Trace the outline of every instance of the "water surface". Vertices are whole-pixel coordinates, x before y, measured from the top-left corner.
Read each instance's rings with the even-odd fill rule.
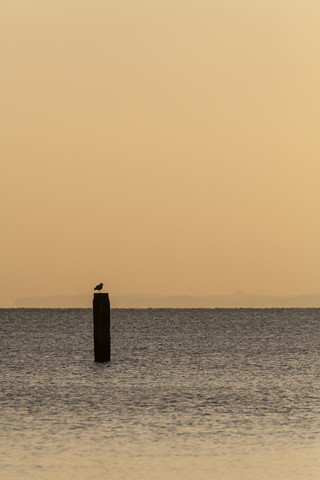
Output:
[[[1,339],[0,351],[1,363],[1,451],[3,478],[27,480],[66,478],[73,480],[128,479],[200,479],[215,478],[223,480],[254,479],[320,479],[320,404],[319,400],[320,384],[320,309],[112,309],[112,360],[110,364],[97,364],[93,362],[92,311],[84,309],[1,309],[0,313]]]

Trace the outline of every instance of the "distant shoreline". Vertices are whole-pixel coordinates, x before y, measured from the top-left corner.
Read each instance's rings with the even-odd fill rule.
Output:
[[[320,306],[289,307],[224,307],[111,307],[112,310],[315,310],[320,309]],[[0,307],[0,310],[92,310],[92,307],[27,307],[18,307],[14,306],[12,307]]]
[[[145,294],[115,295],[110,294],[111,304],[112,308],[139,309],[157,309],[161,308],[172,309],[174,308],[179,309],[183,308],[188,309],[223,309],[227,308],[231,309],[240,308],[246,309],[285,308],[320,308],[320,294],[308,295],[286,296],[281,297],[273,296],[247,294],[238,292],[233,294],[225,295],[196,296],[186,295],[167,295]],[[80,309],[92,308],[92,302],[93,294],[89,295],[71,295],[39,296],[20,298],[16,300],[14,306],[8,308],[82,308]]]

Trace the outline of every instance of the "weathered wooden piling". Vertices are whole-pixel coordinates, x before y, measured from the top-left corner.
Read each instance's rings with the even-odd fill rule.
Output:
[[[110,303],[108,293],[94,293],[93,304],[94,337],[94,344],[95,362],[103,362],[110,361],[111,352],[110,337]]]

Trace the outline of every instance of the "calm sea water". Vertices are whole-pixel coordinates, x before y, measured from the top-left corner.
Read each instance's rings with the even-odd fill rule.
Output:
[[[1,339],[1,417],[1,479],[69,479],[85,480],[116,479],[216,479],[223,480],[320,479],[320,309],[188,309],[112,310],[112,360],[110,364],[95,364],[93,360],[92,311],[84,309],[1,309],[0,313]]]

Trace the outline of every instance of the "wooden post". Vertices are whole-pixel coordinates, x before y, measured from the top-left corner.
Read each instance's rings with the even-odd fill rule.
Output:
[[[108,293],[94,293],[93,306],[94,332],[94,342],[95,362],[103,362],[110,361],[110,305]]]

